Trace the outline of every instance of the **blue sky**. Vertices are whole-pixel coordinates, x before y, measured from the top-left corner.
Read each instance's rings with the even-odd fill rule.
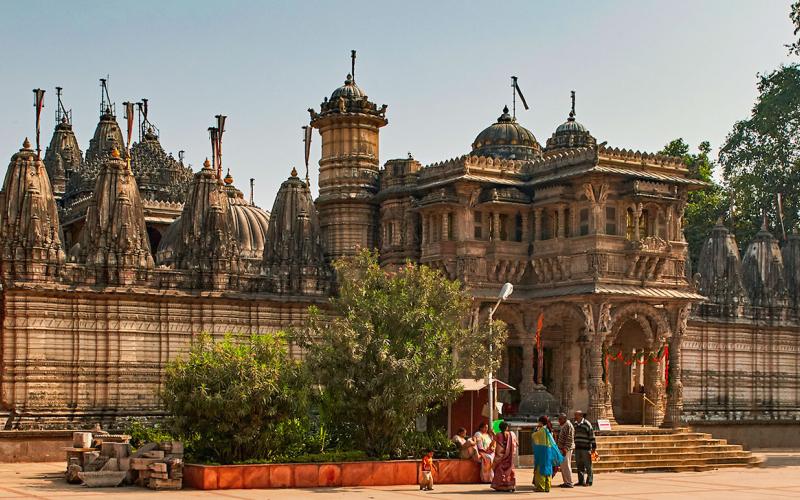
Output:
[[[358,49],[357,82],[375,102],[388,104],[389,125],[381,132],[381,162],[411,153],[424,164],[467,153],[476,134],[496,119],[505,103],[510,105],[509,75],[516,74],[532,110],[518,112],[518,118],[543,144],[569,111],[569,90],[577,90],[577,116],[599,140],[615,146],[655,152],[674,137],[683,137],[693,146],[705,139],[718,148],[736,120],[747,117],[756,95],[756,75],[792,61],[783,45],[792,40],[788,0],[546,2],[536,1],[417,1],[277,2],[137,1],[0,1],[0,111],[0,158],[7,159],[33,131],[32,88],[46,88],[42,142],[48,143],[54,122],[55,85],[63,86],[65,104],[73,109],[75,130],[84,151],[98,119],[99,78],[110,74],[110,93],[122,122],[121,101],[150,98],[152,120],[161,130],[162,143],[169,152],[183,149],[196,170],[210,153],[207,131],[216,113],[228,114],[223,159],[245,193],[249,177],[256,177],[256,203],[270,210],[276,190],[294,165],[303,170],[302,126],[308,122],[307,107],[318,108],[322,98],[342,83],[350,67],[350,49]],[[315,135],[312,153],[312,182],[315,186],[319,136]]]

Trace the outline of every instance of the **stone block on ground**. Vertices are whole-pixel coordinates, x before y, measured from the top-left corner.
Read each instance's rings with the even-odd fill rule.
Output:
[[[86,486],[91,487],[114,487],[120,485],[124,478],[125,478],[126,472],[122,471],[101,471],[97,472],[83,472],[79,473],[79,476]]]
[[[146,443],[139,447],[131,456],[133,458],[139,458],[143,457],[145,453],[158,449],[158,444],[150,442],[152,443]]]
[[[73,432],[73,447],[78,448],[90,448],[92,444],[92,432]]]
[[[122,470],[126,471],[130,469],[130,463],[131,459],[128,457],[124,458],[118,458],[118,462],[119,470],[124,471]]]
[[[96,459],[87,464],[84,465],[84,472],[94,472],[99,470],[105,465],[108,460],[108,457],[97,456]]]
[[[103,471],[119,471],[118,459],[112,457],[107,460],[103,466],[98,470]]]
[[[104,441],[101,446],[101,455],[110,457],[119,458],[127,458],[130,454],[130,444],[124,443],[108,442]]]
[[[81,452],[81,461],[80,465],[85,468],[100,457],[100,453],[96,451],[90,452]]]
[[[159,459],[153,458],[130,458],[130,468],[134,470],[146,471],[151,464],[161,461]]]
[[[154,490],[178,490],[182,488],[182,480],[178,479],[150,479],[147,484],[147,487]]]
[[[83,472],[79,464],[73,463],[68,466],[65,476],[67,482],[71,484],[80,484],[82,481],[78,474]]]
[[[168,473],[164,472],[150,472],[149,474],[149,478],[150,480],[157,479],[169,479]]]
[[[164,459],[165,455],[164,451],[158,450],[152,450],[146,452],[141,456],[144,458],[152,458],[162,460]]]
[[[152,471],[153,472],[161,472],[166,473],[167,471],[167,464],[163,462],[155,462],[157,463],[153,463],[148,466],[148,470]]]

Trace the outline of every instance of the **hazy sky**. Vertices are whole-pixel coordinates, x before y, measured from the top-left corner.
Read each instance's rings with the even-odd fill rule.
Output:
[[[494,121],[511,98],[509,75],[516,75],[532,110],[518,112],[518,118],[543,144],[569,111],[569,90],[577,90],[577,116],[599,140],[620,147],[656,151],[672,138],[683,137],[694,146],[703,139],[718,147],[736,121],[748,115],[756,94],[756,75],[791,61],[784,46],[792,40],[788,0],[547,2],[447,1],[246,2],[242,1],[0,1],[0,161],[6,161],[34,131],[33,87],[46,88],[42,143],[48,144],[54,123],[55,86],[63,86],[65,104],[73,109],[75,131],[84,152],[98,119],[100,77],[110,74],[110,93],[122,123],[122,101],[150,98],[150,118],[161,130],[162,145],[171,152],[183,149],[196,170],[210,153],[207,131],[215,114],[228,114],[223,159],[246,194],[249,177],[256,177],[256,203],[270,210],[276,190],[294,166],[303,169],[302,125],[308,123],[307,107],[318,108],[322,98],[341,85],[350,67],[350,49],[358,49],[357,81],[375,103],[388,105],[389,125],[381,131],[381,162],[412,153],[423,165],[467,153],[476,134]],[[312,152],[312,185],[316,185],[319,136],[315,134]]]

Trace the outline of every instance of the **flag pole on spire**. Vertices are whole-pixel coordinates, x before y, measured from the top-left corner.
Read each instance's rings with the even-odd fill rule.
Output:
[[[518,95],[523,105],[525,110],[529,110],[529,107],[521,90],[518,84],[518,78],[515,76],[511,76],[512,82],[513,93],[512,112],[512,118],[515,119],[516,103],[516,99],[517,95]]]
[[[304,132],[304,138],[303,138],[305,153],[306,183],[310,190],[309,164],[311,142],[312,138],[312,127],[308,125],[304,125],[302,128]]]
[[[355,68],[356,54],[356,50],[351,50],[351,78],[354,85],[355,83]]]
[[[33,89],[34,97],[34,104],[36,112],[35,115],[35,126],[36,128],[35,133],[37,158],[41,158],[40,139],[40,117],[43,105],[45,90],[36,88],[38,89]]]

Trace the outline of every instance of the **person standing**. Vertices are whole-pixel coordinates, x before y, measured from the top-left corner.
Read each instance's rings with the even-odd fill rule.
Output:
[[[499,424],[500,432],[494,436],[495,448],[495,459],[493,464],[494,476],[490,487],[497,491],[505,491],[514,492],[516,487],[514,464],[517,453],[517,441],[515,435],[510,431],[508,423],[504,421]]]
[[[564,458],[560,466],[563,483],[559,487],[566,488],[573,488],[573,483],[571,469],[571,456],[575,447],[575,431],[573,425],[568,419],[566,414],[561,413],[558,418],[560,429],[558,435],[557,444],[560,451]]]
[[[590,422],[585,419],[581,411],[575,411],[574,433],[575,453],[578,477],[578,486],[591,486],[593,481],[592,464],[591,455],[596,449],[596,443],[594,433]],[[587,477],[584,483],[584,473]]]
[[[495,457],[494,442],[489,432],[489,425],[486,423],[481,423],[473,438],[476,444],[481,466],[480,473],[481,482],[486,483],[491,483],[494,475],[493,470],[493,462]]]
[[[533,435],[534,474],[533,481],[535,492],[549,492],[551,485],[551,479],[554,474],[554,469],[564,460],[552,436],[552,426],[548,417],[543,415],[539,419],[539,428]]]
[[[421,466],[422,478],[420,482],[420,490],[427,491],[433,491],[433,450],[427,450],[426,454],[423,456]]]

